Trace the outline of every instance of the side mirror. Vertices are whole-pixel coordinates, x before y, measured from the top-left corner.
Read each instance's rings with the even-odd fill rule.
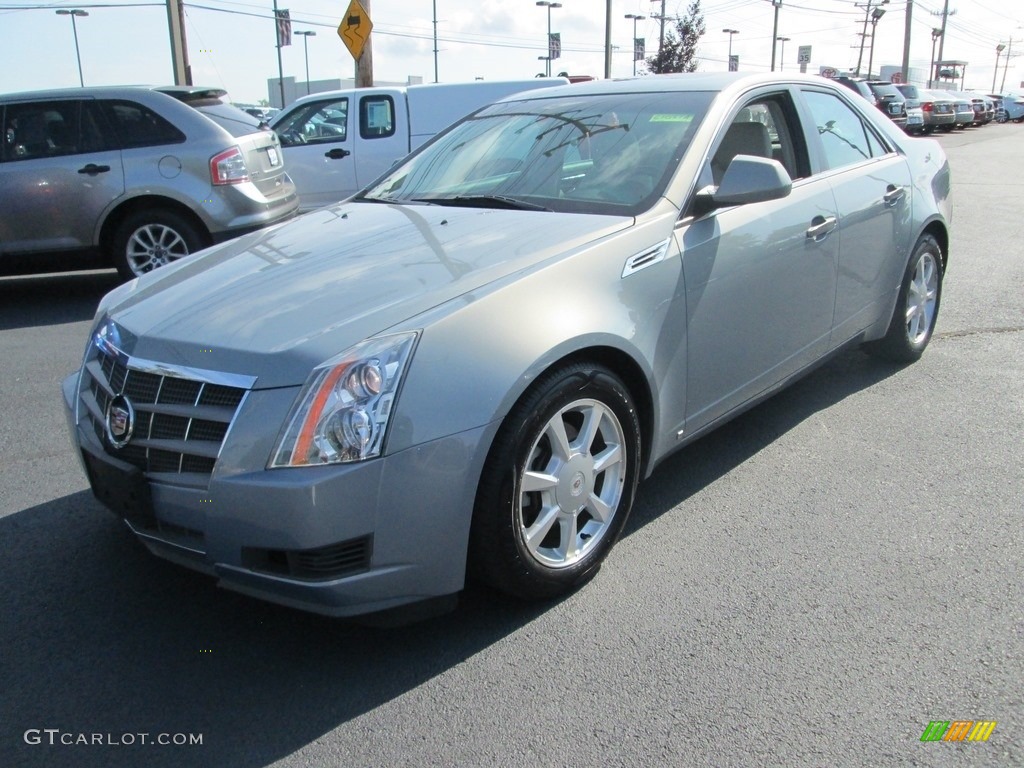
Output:
[[[783,198],[789,195],[792,188],[792,180],[782,165],[776,160],[746,155],[737,155],[729,164],[718,187],[706,187],[697,193],[695,201],[697,210],[696,214],[701,215],[721,207],[761,202]]]

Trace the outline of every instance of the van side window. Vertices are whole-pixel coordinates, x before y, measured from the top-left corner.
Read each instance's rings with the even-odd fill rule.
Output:
[[[122,149],[182,143],[187,139],[183,133],[162,117],[143,105],[131,101],[109,100],[101,103],[108,120],[114,127]]]
[[[395,131],[395,113],[394,102],[391,96],[378,95],[365,97],[360,100],[360,136],[364,139],[382,138],[394,135]]]

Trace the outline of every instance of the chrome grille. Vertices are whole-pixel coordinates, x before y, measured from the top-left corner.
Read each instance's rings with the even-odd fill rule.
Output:
[[[206,485],[229,427],[248,389],[244,386],[233,386],[187,377],[188,370],[179,372],[168,366],[139,364],[110,346],[97,343],[85,367],[80,394],[83,417],[88,420],[107,453],[135,466],[147,474],[171,474],[179,477],[168,481],[190,485]],[[130,442],[122,448],[116,448],[106,439],[105,422],[110,401],[121,393],[131,402],[135,412],[134,429]]]

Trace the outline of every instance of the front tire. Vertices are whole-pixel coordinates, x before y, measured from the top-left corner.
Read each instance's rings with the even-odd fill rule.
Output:
[[[640,427],[636,410],[626,386],[611,371],[591,363],[577,363],[545,375],[515,407],[498,432],[485,465],[477,495],[470,538],[470,567],[473,574],[489,585],[521,599],[546,599],[566,593],[594,576],[622,530],[631,508],[639,475]]]
[[[159,208],[148,208],[129,214],[118,227],[113,237],[114,263],[123,278],[130,279],[140,276],[201,249],[208,244],[208,237],[186,218],[176,212]]]
[[[937,318],[940,303],[943,274],[943,259],[941,249],[936,239],[930,235],[923,235],[918,241],[906,268],[889,328],[883,338],[865,345],[865,350],[878,357],[902,364],[915,362],[921,357],[931,338]]]

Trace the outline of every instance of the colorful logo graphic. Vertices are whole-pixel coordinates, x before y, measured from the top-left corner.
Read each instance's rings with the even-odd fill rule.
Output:
[[[921,741],[944,741],[951,742],[974,741],[987,741],[997,724],[997,721],[930,721],[920,738]]]

